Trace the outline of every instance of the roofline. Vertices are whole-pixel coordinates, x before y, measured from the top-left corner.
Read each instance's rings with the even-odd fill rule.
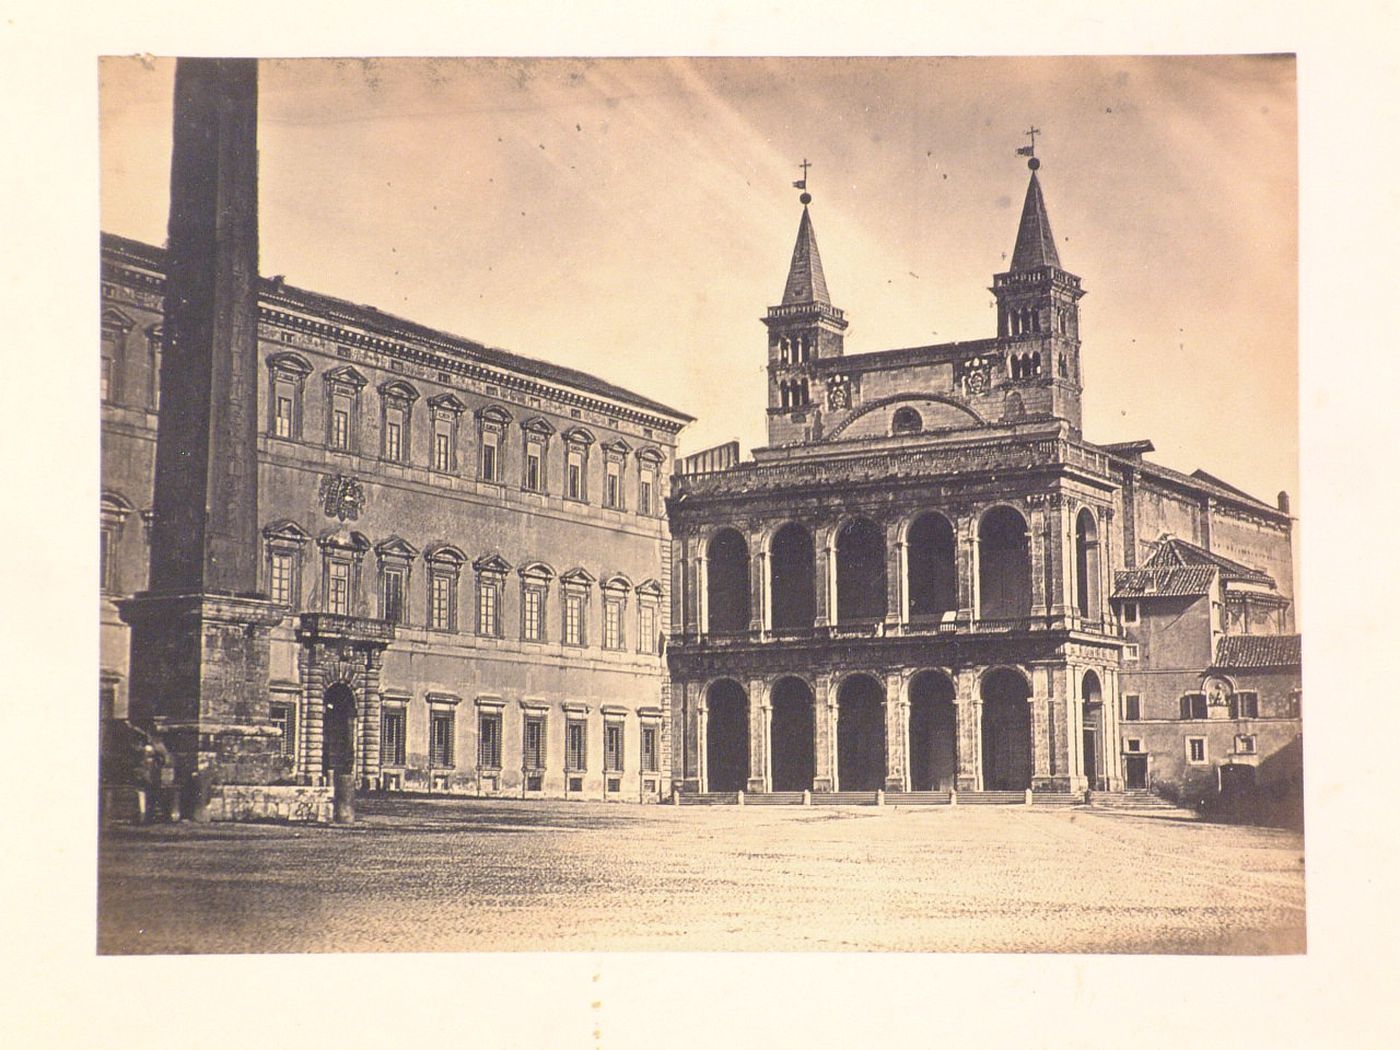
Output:
[[[617,401],[642,411],[669,418],[679,424],[678,430],[697,418],[583,371],[476,342],[470,339],[379,310],[372,305],[362,304],[259,276],[259,302],[274,302],[316,313],[340,313],[344,316],[327,318],[338,323],[349,322],[384,335],[410,341],[426,341],[438,344],[437,348],[476,359],[483,364],[574,389],[593,396]],[[104,231],[101,235],[102,254],[164,273],[166,249]]]

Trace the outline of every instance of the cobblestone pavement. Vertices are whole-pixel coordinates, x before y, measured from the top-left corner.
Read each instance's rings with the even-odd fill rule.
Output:
[[[404,799],[363,801],[355,826],[191,825],[114,829],[104,833],[99,854],[99,950],[105,953],[530,950],[993,951],[1219,953],[1301,952],[1305,946],[1302,836],[1286,831],[1213,825],[1174,817],[1012,807],[862,808],[837,809],[635,806],[583,803]]]

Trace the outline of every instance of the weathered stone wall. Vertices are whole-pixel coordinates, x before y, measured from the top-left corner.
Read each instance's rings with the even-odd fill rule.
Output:
[[[283,785],[255,786],[230,784],[211,786],[208,813],[210,821],[284,821],[318,823],[330,823],[333,815],[333,792],[331,787]]]

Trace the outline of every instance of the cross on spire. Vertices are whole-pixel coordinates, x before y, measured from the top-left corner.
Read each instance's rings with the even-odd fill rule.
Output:
[[[799,166],[803,171],[803,181],[806,181],[809,169],[811,165],[809,161],[804,156],[804,159]]]
[[[1030,140],[1029,155],[1033,157],[1035,148],[1035,137],[1043,132],[1032,124],[1030,128],[1024,133],[1029,136]]]

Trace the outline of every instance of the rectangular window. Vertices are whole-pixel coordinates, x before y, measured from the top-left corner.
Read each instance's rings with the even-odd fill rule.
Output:
[[[1258,692],[1243,691],[1234,694],[1231,705],[1234,709],[1230,717],[1237,718],[1250,719],[1259,717]]]
[[[494,432],[484,431],[482,437],[481,479],[485,481],[494,482],[498,481],[498,437]]]
[[[604,726],[605,738],[605,772],[621,772],[623,768],[624,754],[623,733],[624,727],[622,723],[610,722]]]
[[[1139,694],[1124,694],[1124,721],[1137,721],[1141,719],[1141,700]]]
[[[532,443],[527,449],[526,462],[525,487],[528,491],[537,492],[541,491],[542,470],[540,448]]]
[[[404,573],[396,569],[389,569],[384,571],[384,590],[382,604],[382,618],[389,623],[397,625],[404,622]]]
[[[583,626],[584,599],[582,595],[574,594],[566,594],[564,598],[564,641],[566,645],[581,646],[585,644]]]
[[[1297,719],[1301,717],[1301,690],[1294,690],[1291,694],[1288,700],[1287,713],[1287,717]]]
[[[349,589],[349,578],[350,568],[347,563],[339,561],[331,561],[328,566],[329,580],[329,591],[328,595],[329,613],[341,615],[349,615],[350,602]]]
[[[649,603],[645,603],[640,606],[640,627],[639,650],[644,653],[655,653],[657,649],[657,608]]]
[[[339,450],[348,450],[350,446],[350,413],[345,409],[338,407],[333,410],[332,447]]]
[[[1130,753],[1142,753],[1142,740],[1138,738],[1125,738],[1125,750]]]
[[[586,754],[586,744],[587,740],[586,723],[581,720],[569,719],[566,726],[566,771],[573,772],[581,772],[587,769]]]
[[[113,587],[113,574],[115,547],[115,532],[113,528],[105,527],[100,530],[99,569],[100,588],[104,591],[111,591]]]
[[[582,453],[576,451],[572,451],[568,454],[567,469],[566,496],[572,500],[584,500]]]
[[[482,636],[497,637],[499,625],[498,610],[498,591],[496,582],[480,581],[478,585],[478,602],[477,633]]]
[[[659,772],[658,728],[653,725],[643,725],[641,732],[641,768],[643,773],[652,773]]]
[[[291,397],[279,393],[276,400],[275,431],[276,436],[283,438],[290,438],[294,437],[293,401]]]
[[[528,587],[524,590],[523,627],[523,639],[529,641],[543,641],[543,593],[538,588]]]
[[[402,438],[403,434],[403,414],[401,409],[389,409],[386,414],[384,456],[388,460],[401,463],[403,456]]]
[[[652,506],[652,495],[654,483],[654,474],[650,469],[642,472],[639,489],[638,511],[642,515],[649,516],[653,513]]]
[[[451,446],[449,434],[440,429],[434,434],[434,469],[443,472],[449,472],[451,468]]]
[[[501,769],[501,733],[502,719],[499,711],[481,711],[479,718],[479,764],[482,769]]]
[[[113,399],[113,382],[116,350],[115,343],[105,338],[102,343],[101,372],[101,399],[105,402]]]
[[[291,757],[295,755],[295,704],[288,702],[281,702],[273,701],[270,706],[270,719],[273,725],[280,730],[281,734],[279,749],[281,755]]]
[[[604,648],[613,650],[622,649],[624,644],[622,627],[623,613],[622,603],[614,601],[607,601],[605,607]]]
[[[1139,620],[1139,611],[1137,602],[1128,601],[1123,603],[1122,609],[1123,613],[1122,619],[1125,624],[1136,624]]]
[[[1207,699],[1205,693],[1187,693],[1180,698],[1180,717],[1184,720],[1203,720],[1208,718],[1208,712]]]
[[[1123,658],[1124,662],[1135,662],[1139,660],[1140,655],[1139,646],[1136,644],[1126,644],[1123,649]]]
[[[1257,743],[1255,735],[1238,735],[1235,739],[1235,749],[1237,753],[1252,755],[1256,753]]]
[[[454,756],[455,717],[452,711],[432,711],[430,715],[430,766],[449,769],[455,765]]]
[[[386,705],[382,710],[381,719],[381,766],[402,766],[406,764],[406,708]]]
[[[429,627],[440,630],[453,630],[453,577],[445,573],[431,573],[430,578],[430,612]]]
[[[289,606],[293,605],[293,554],[278,552],[270,556],[270,599],[280,605]]]
[[[1186,737],[1187,761],[1192,764],[1204,764],[1207,760],[1207,742],[1205,737]]]
[[[622,505],[621,499],[620,470],[620,465],[615,462],[607,462],[606,470],[605,507],[620,509]]]
[[[524,723],[523,746],[523,756],[524,768],[528,771],[542,771],[545,767],[545,718],[535,716],[526,716]]]

